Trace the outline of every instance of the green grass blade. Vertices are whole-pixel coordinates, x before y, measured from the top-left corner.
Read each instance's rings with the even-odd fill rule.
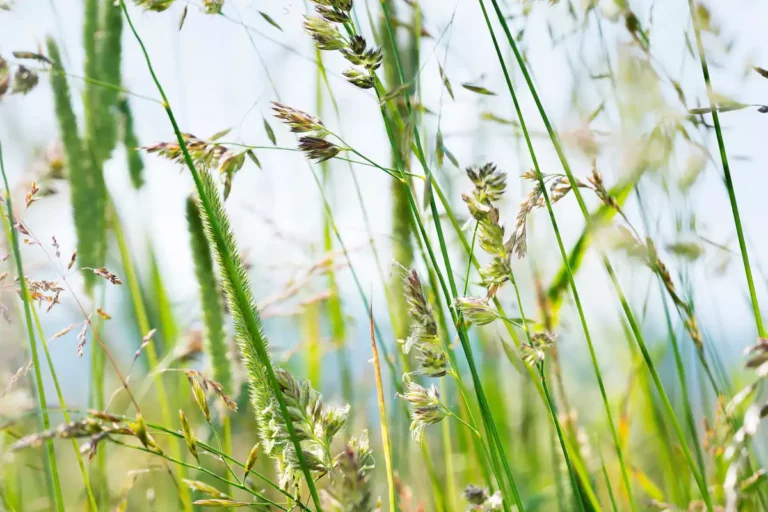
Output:
[[[631,510],[636,510],[635,504],[629,477],[615,424],[605,388],[602,375],[597,359],[591,336],[572,270],[568,263],[568,259],[549,196],[546,184],[545,184],[524,118],[496,37],[486,10],[484,1],[479,1],[500,64],[502,68],[510,95],[513,101],[518,118],[539,182],[553,229],[555,234],[562,259],[567,271],[569,284],[578,313],[583,332],[587,343],[591,361],[597,381],[606,415],[622,472],[623,481],[629,497]],[[503,18],[494,0],[493,3],[498,15]]]
[[[6,233],[11,244],[14,259],[16,264],[22,301],[24,305],[25,317],[37,392],[40,409],[40,431],[46,431],[50,429],[50,420],[44,387],[34,331],[31,311],[33,307],[29,300],[29,291],[24,273],[14,215],[10,188],[8,182],[2,152],[2,145],[0,142],[0,169],[3,177],[5,189],[5,199],[7,210],[7,217],[3,217]],[[49,487],[50,499],[58,511],[64,512],[64,502],[60,482],[56,456],[52,440],[48,438],[45,442],[44,463],[46,476],[50,483]]]
[[[761,337],[766,337],[766,332],[763,323],[758,301],[740,216],[723,135],[710,75],[704,47],[702,40],[700,26],[696,12],[696,1],[688,0],[689,7],[691,14],[703,77],[706,87],[722,165],[727,189],[740,249],[758,334]]]
[[[121,222],[111,202],[109,206],[112,220],[112,226],[117,242],[130,295],[140,332],[144,336],[152,329],[140,285],[139,280],[123,230]],[[164,423],[170,425],[172,420],[168,394],[161,374],[156,380],[158,402],[160,407],[161,416]],[[145,348],[148,363],[148,367],[151,372],[158,368],[159,361],[155,342],[151,341]],[[185,510],[191,510],[191,500],[189,491],[186,486],[179,487],[180,499]],[[180,458],[182,452],[180,443],[171,443],[171,452],[174,457]],[[182,479],[186,477],[184,466],[179,466],[179,474]]]
[[[709,511],[713,507],[709,489],[703,475],[705,469],[698,467],[691,454],[684,435],[648,352],[642,334],[626,299],[612,267],[606,256],[602,255],[603,263],[613,284],[633,333],[641,349],[644,358],[648,366],[679,440],[687,462]],[[501,25],[528,87],[533,97],[551,140],[567,176],[584,217],[588,220],[589,214],[557,136],[547,116],[528,71],[527,66],[514,38],[511,33],[505,18],[499,7],[497,0],[491,0],[498,19]],[[623,477],[626,488],[631,489],[626,469],[622,462]],[[561,250],[565,263],[567,258],[561,246]],[[544,191],[544,198],[549,202],[546,191]],[[499,58],[503,65],[503,59],[499,53]],[[537,171],[541,181],[541,172]],[[568,272],[573,280],[572,272]],[[633,493],[629,492],[630,498]]]
[[[151,305],[151,310],[149,316],[151,324],[159,327],[160,336],[160,340],[157,340],[160,354],[166,354],[172,352],[178,339],[178,328],[175,321],[173,311],[173,307],[162,275],[161,270],[154,247],[150,246],[149,255],[149,260],[150,266],[149,270],[148,301]]]
[[[48,346],[36,308],[31,308],[37,332],[43,348],[47,363],[49,367],[64,421],[69,424],[71,419],[66,401],[65,400]],[[71,442],[79,469],[81,473],[89,505],[92,511],[97,512],[99,508],[96,501],[91,485],[89,476],[82,457],[79,446],[76,440],[72,438]],[[28,294],[25,300],[32,303]]]

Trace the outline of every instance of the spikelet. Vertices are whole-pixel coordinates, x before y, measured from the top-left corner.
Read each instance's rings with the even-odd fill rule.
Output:
[[[411,321],[410,334],[405,340],[399,340],[403,353],[408,354],[413,350],[420,364],[418,372],[423,375],[433,377],[441,377],[447,373],[447,361],[444,353],[431,306],[426,298],[418,273],[414,269],[407,271],[403,280],[404,292],[408,315]]]
[[[492,495],[488,490],[471,484],[466,487],[462,493],[465,500],[470,504],[467,510],[470,511],[487,512],[501,510],[503,507],[503,499],[501,493],[498,491]]]
[[[240,170],[244,164],[247,150],[236,153],[225,146],[213,140],[207,141],[190,134],[183,134],[186,148],[196,166],[216,168],[220,174],[225,185],[224,197],[226,200],[231,190],[233,175]],[[161,142],[140,148],[148,153],[155,153],[172,161],[185,165],[184,153],[176,140],[169,142]]]
[[[382,53],[380,48],[367,48],[367,44],[364,38],[358,34],[353,33],[347,42],[343,36],[338,26],[346,23],[346,28],[355,30],[354,24],[349,24],[349,14],[352,8],[352,2],[345,0],[324,1],[314,0],[317,16],[306,16],[303,26],[306,31],[314,41],[316,48],[322,51],[338,51],[354,66],[341,73],[354,85],[363,89],[371,89],[375,83],[375,72],[382,64]]]
[[[345,512],[349,511],[370,512],[374,510],[373,488],[370,479],[370,473],[374,466],[374,461],[369,444],[368,431],[363,431],[360,436],[351,438],[342,452],[335,457],[334,463],[337,470],[336,477],[332,480],[331,485],[321,491],[323,509],[335,512]]]
[[[426,426],[438,423],[444,419],[447,414],[447,411],[440,401],[438,390],[434,385],[426,388],[413,381],[410,375],[406,373],[402,376],[405,387],[404,392],[396,394],[397,397],[410,403],[414,407],[411,416],[411,424],[410,428],[413,439],[417,442],[421,442],[423,435]]]

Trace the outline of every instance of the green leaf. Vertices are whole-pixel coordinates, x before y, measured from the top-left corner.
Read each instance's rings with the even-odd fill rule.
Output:
[[[596,119],[599,114],[603,111],[605,106],[605,102],[602,102],[590,115],[588,118],[588,123],[590,123]]]
[[[253,163],[260,169],[262,169],[262,167],[259,160],[253,150],[249,149],[247,151],[246,149],[246,154]]]
[[[264,127],[268,137],[272,143],[273,145],[277,145],[276,141],[276,137],[274,132],[273,130],[266,119],[267,118],[263,118],[263,121]]]
[[[438,62],[440,76],[446,89],[453,100],[455,100],[454,95],[452,88],[451,83],[449,79],[445,73],[443,67]]]
[[[281,31],[283,31],[283,30],[277,22],[270,16],[264,12],[262,11],[258,11],[261,16],[270,24],[276,28]]]
[[[381,99],[381,105],[391,100],[396,98],[407,91],[410,88],[411,84],[409,81],[409,83],[403,84],[391,90],[384,95]]]
[[[213,142],[218,140],[227,135],[232,129],[233,128],[228,128],[217,132],[209,138],[209,141]]]
[[[442,157],[443,155],[447,156],[454,166],[459,167],[458,161],[455,157],[447,148],[444,143],[442,133],[438,131],[436,146],[437,144],[437,153],[438,163],[441,167],[442,163]]]
[[[517,122],[512,120],[507,119],[500,117],[495,114],[491,112],[483,112],[481,115],[481,119],[506,125],[519,126]]]
[[[739,103],[730,103],[732,104],[720,105],[714,108],[719,112],[727,112],[740,110],[749,107],[750,105]],[[688,109],[691,115],[700,115],[710,113],[712,113],[713,109],[712,107],[703,107],[699,108]]]
[[[472,92],[483,95],[494,96],[497,94],[493,92],[484,87],[466,83],[463,83],[462,87]]]
[[[188,5],[189,4],[185,5],[180,17],[179,25],[178,26],[178,30],[181,31],[185,22],[188,11]]]
[[[763,77],[766,78],[768,78],[768,70],[765,69],[760,67],[755,66],[755,67],[752,68]]]

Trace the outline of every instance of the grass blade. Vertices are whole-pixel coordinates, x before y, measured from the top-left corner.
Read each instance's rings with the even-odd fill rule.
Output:
[[[389,493],[389,506],[390,512],[394,512],[397,510],[396,491],[395,487],[389,433],[381,370],[376,341],[376,337],[373,320],[373,308],[371,303],[369,314],[370,316],[370,326],[371,344],[375,374],[381,433],[387,473],[387,477]]]
[[[34,331],[31,311],[33,306],[29,302],[29,291],[23,268],[16,225],[11,196],[11,192],[8,182],[2,154],[2,145],[0,142],[0,169],[2,173],[5,189],[5,201],[7,209],[7,220],[4,216],[6,233],[11,244],[12,250],[18,273],[22,299],[24,307],[27,330],[40,409],[40,430],[50,430],[50,420],[45,392],[43,385],[40,363]],[[52,440],[48,439],[45,443],[46,447],[44,458],[44,464],[49,485],[50,498],[60,512],[64,512],[64,502],[60,483],[56,456]]]
[[[692,0],[688,0],[689,7],[691,14],[703,77],[706,87],[714,126],[727,190],[737,235],[756,325],[759,337],[766,337],[766,332],[763,323],[758,301],[740,216],[723,135],[715,99],[705,52],[702,40],[699,21],[697,17],[696,2]]]

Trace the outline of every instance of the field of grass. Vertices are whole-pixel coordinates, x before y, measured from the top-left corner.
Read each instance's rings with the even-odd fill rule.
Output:
[[[0,512],[246,509],[296,511],[768,511],[765,380],[768,373],[768,335],[761,312],[766,296],[768,249],[763,226],[765,106],[758,96],[768,85],[768,47],[756,35],[768,10],[750,0],[360,0],[37,0],[0,0],[0,165],[3,195],[0,271]]]

